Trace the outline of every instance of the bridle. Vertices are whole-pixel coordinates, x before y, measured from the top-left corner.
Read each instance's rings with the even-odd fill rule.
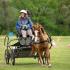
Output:
[[[51,49],[52,46],[52,43],[51,43],[52,40],[51,37],[49,37],[49,35],[47,34],[48,35],[48,38],[45,40],[41,41],[39,37],[40,35],[37,34],[40,34],[40,29],[43,34],[44,32],[46,33],[44,30],[43,27],[40,27],[40,28],[38,27],[37,28],[35,26],[33,30],[34,30],[34,36],[35,36],[35,40],[37,37],[38,41],[34,42],[34,44],[43,44],[43,43],[48,43],[51,44],[51,45],[49,49]],[[37,28],[39,28],[38,30]],[[35,28],[36,28],[36,29]],[[36,31],[36,32],[35,32]],[[39,39],[38,38],[39,38]]]
[[[40,41],[39,34],[40,32],[37,30],[33,31],[35,32],[35,44],[38,44],[45,43],[45,42],[49,43],[48,39],[43,41]]]

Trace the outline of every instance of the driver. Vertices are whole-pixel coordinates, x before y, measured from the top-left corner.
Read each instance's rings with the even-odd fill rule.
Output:
[[[32,37],[33,40],[34,37],[32,33],[32,26],[33,24],[31,20],[28,16],[27,10],[21,10],[20,13],[19,19],[16,24],[16,28],[19,34],[20,32],[23,38],[26,38],[27,34],[31,37]]]

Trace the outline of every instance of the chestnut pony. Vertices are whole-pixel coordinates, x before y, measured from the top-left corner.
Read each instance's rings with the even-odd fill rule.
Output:
[[[49,48],[50,48],[51,48],[51,44],[50,47],[49,46],[49,37],[47,33],[45,31],[42,25],[37,23],[33,25],[33,29],[35,34],[34,33],[35,37],[35,42],[32,46],[32,53],[33,55],[36,51],[37,52],[39,57],[38,58],[39,63],[42,65],[43,65],[43,61],[42,56],[43,58],[43,52],[45,57],[46,63],[44,64],[48,64],[46,65],[51,66],[50,57],[50,52]]]

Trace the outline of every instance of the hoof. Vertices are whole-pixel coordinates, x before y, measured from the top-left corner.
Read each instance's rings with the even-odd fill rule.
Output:
[[[50,64],[48,65],[49,69],[52,65]]]

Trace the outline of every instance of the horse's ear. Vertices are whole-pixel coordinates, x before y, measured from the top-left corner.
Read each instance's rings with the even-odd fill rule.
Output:
[[[33,31],[35,29],[35,25],[33,23],[33,27],[32,25]]]
[[[40,23],[39,26],[40,28],[44,28],[43,27]]]
[[[41,25],[40,24],[41,30],[44,34],[45,32],[44,27]]]
[[[40,27],[44,29],[44,28],[40,23]]]

